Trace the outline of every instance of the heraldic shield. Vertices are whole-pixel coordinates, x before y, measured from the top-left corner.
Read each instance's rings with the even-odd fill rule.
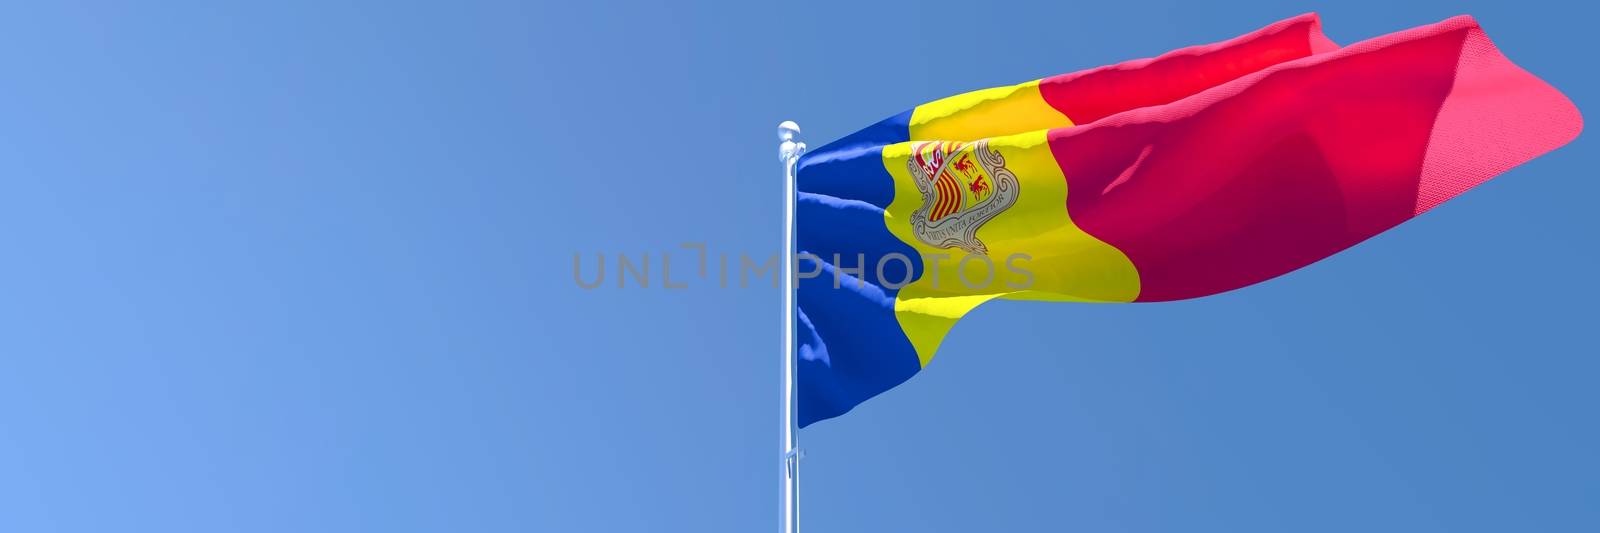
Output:
[[[907,166],[922,197],[922,205],[910,216],[913,233],[922,243],[941,248],[959,248],[973,254],[987,255],[987,248],[976,236],[977,229],[1016,203],[1019,188],[1017,177],[1005,167],[1005,159],[999,151],[989,148],[987,139],[970,143],[940,141],[914,144]]]

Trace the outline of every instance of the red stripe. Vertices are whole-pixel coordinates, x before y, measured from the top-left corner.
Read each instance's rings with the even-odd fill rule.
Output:
[[[942,218],[950,212],[951,198],[950,190],[948,182],[942,177],[936,181],[936,190],[937,198],[935,207],[929,221],[936,221]]]
[[[940,183],[943,202],[939,216],[941,218],[957,211],[959,207],[959,198],[957,189],[954,183],[946,176],[941,176]]]
[[[1045,101],[1080,126],[1123,111],[1173,102],[1209,88],[1272,65],[1337,48],[1321,31],[1320,19],[1314,14],[1307,14],[1278,22],[1246,35],[1222,42],[1177,50],[1152,59],[1144,59],[1047,78],[1041,81],[1040,90]]]
[[[1123,113],[1094,125],[1052,131],[1049,144],[1068,181],[1068,212],[1078,227],[1125,252],[1140,273],[1141,301],[1175,300],[1218,293],[1269,279],[1326,257],[1411,218],[1416,213],[1573,138],[1582,127],[1577,110],[1559,92],[1505,60],[1470,18],[1460,17],[1274,67],[1177,103]]]
[[[936,220],[943,217],[947,212],[950,201],[946,182],[942,178],[937,181],[938,187],[938,202],[936,211],[933,219]]]
[[[946,216],[959,211],[962,203],[962,198],[960,192],[960,186],[953,179],[947,177],[945,181],[947,189],[949,192],[950,202]]]

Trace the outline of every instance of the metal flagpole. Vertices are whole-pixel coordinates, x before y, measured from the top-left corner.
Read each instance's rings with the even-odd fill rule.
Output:
[[[782,485],[782,533],[795,533],[799,532],[799,462],[801,457],[798,445],[798,435],[795,418],[795,334],[796,316],[794,277],[796,176],[798,159],[806,150],[806,145],[798,140],[799,128],[794,121],[784,121],[778,127],[780,146],[780,158],[785,168],[784,207],[784,243],[781,272],[783,314],[782,413],[781,477]]]

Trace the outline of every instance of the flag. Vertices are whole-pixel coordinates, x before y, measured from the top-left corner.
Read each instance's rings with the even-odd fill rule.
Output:
[[[800,426],[839,415],[905,381],[929,363],[952,324],[981,304],[995,298],[1073,302],[1158,302],[1211,295],[1268,280],[1334,254],[1420,214],[1517,165],[1567,143],[1581,131],[1580,113],[1561,93],[1507,60],[1471,17],[1463,16],[1341,47],[1324,37],[1316,14],[1279,22],[1238,38],[1135,61],[950,97],[921,105],[808,153],[799,161],[797,181],[797,407]]]

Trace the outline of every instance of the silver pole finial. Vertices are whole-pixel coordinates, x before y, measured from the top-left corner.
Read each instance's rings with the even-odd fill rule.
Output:
[[[792,163],[791,159],[796,159],[805,152],[806,147],[804,143],[797,140],[800,132],[799,126],[794,121],[783,121],[778,127],[778,137],[780,141],[780,160],[786,163]]]

